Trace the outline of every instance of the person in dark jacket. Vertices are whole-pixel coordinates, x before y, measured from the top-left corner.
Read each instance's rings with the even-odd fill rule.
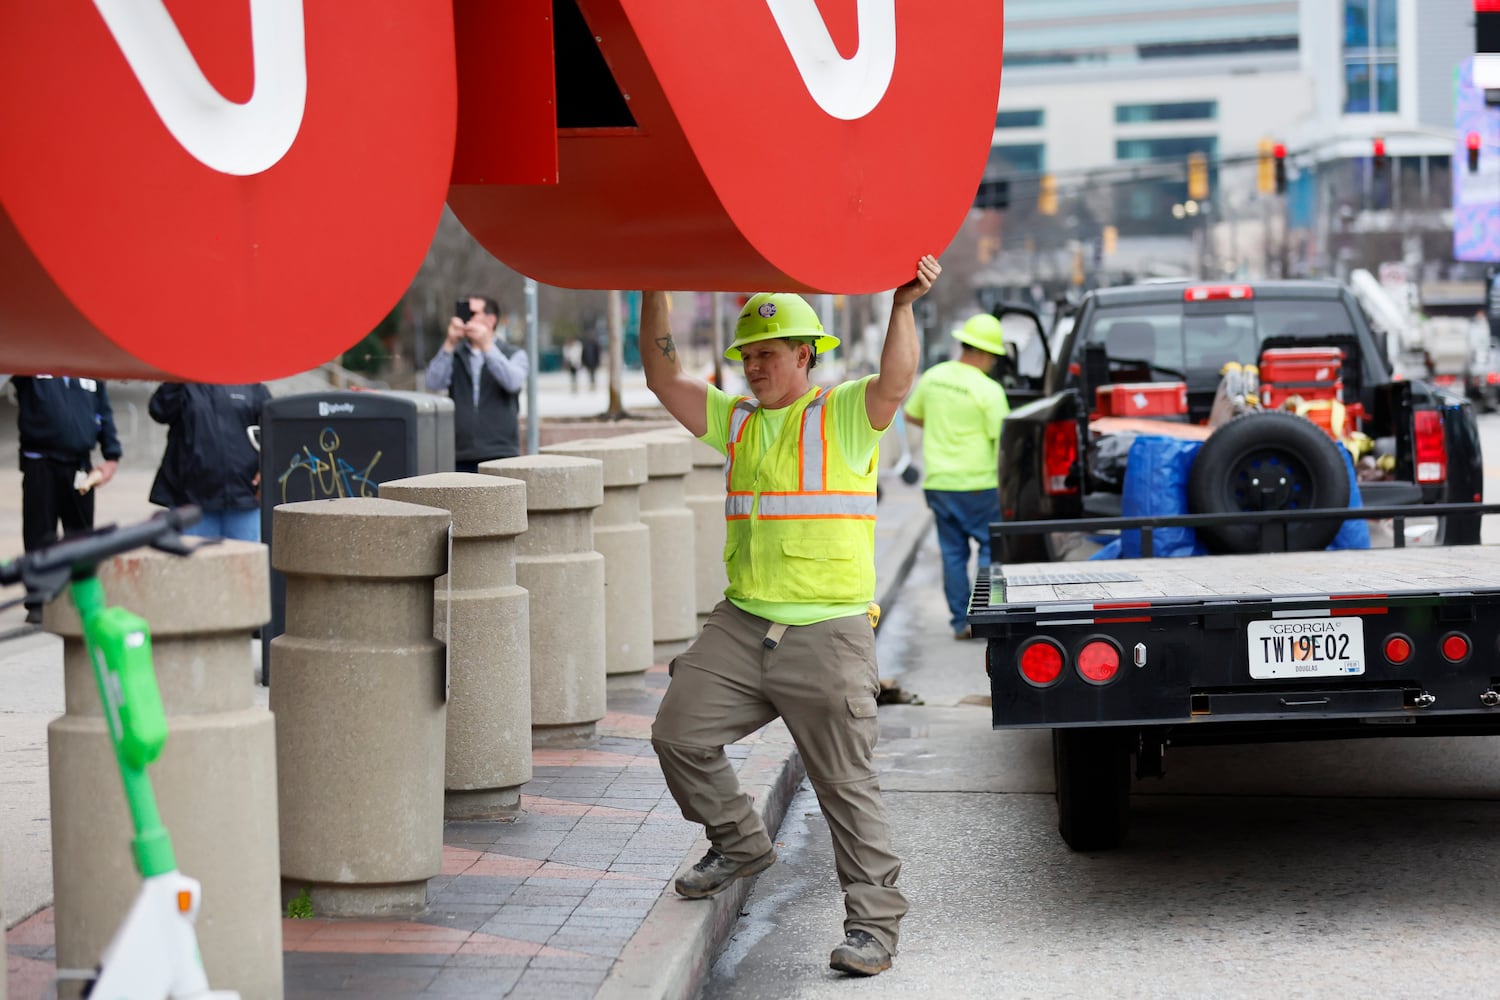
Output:
[[[95,488],[111,480],[122,453],[104,381],[94,379],[44,374],[12,378],[18,402],[20,468],[22,472],[22,525],[24,550],[30,552],[56,541],[60,522],[63,536],[89,530],[94,525]],[[41,623],[41,604],[26,600],[26,622]],[[92,465],[92,453],[97,444],[104,460],[96,467]]]
[[[454,401],[455,469],[461,472],[477,472],[478,463],[494,459],[514,457],[520,453],[519,424],[519,398],[530,368],[525,351],[507,344],[495,335],[504,312],[493,298],[472,295],[466,300],[471,314],[467,319],[454,315],[449,322],[446,341],[427,366],[426,387],[431,392],[447,392]]]
[[[260,541],[259,478],[259,452],[250,429],[259,427],[263,405],[271,396],[263,383],[221,385],[163,382],[150,398],[148,411],[153,420],[169,426],[167,444],[149,495],[150,502],[167,508],[194,504],[203,510],[202,520],[184,533],[252,541]]]

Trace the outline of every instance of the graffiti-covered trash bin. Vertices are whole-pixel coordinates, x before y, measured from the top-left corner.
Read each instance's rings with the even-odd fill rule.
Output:
[[[273,398],[263,406],[260,434],[261,508],[262,540],[271,545],[273,510],[278,504],[347,497],[377,497],[380,482],[454,470],[453,404],[449,398],[420,392],[332,390]],[[270,684],[270,640],[285,630],[285,577],[273,569],[271,576],[271,621],[262,629],[262,681]]]

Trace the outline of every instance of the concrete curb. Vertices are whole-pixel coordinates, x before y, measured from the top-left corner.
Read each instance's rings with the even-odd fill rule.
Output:
[[[720,894],[704,901],[679,898],[670,886],[663,892],[595,995],[595,1000],[694,1000],[702,990],[717,954],[730,936],[754,881],[744,878]],[[806,771],[789,734],[779,719],[765,727],[738,772],[742,788],[753,797],[755,808],[773,838]],[[708,847],[707,839],[700,839],[682,867],[696,861]]]

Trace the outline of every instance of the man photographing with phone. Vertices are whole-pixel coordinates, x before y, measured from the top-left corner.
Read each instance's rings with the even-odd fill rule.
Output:
[[[449,320],[445,342],[426,368],[426,388],[432,392],[447,392],[454,403],[455,471],[476,473],[479,463],[495,459],[513,457],[520,453],[519,425],[519,398],[529,372],[529,360],[524,350],[506,343],[495,334],[505,314],[495,299],[471,294],[455,303],[455,314]]]

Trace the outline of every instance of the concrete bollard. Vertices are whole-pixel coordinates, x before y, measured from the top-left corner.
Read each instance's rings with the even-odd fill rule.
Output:
[[[520,809],[520,786],[531,779],[530,629],[527,591],[516,583],[516,538],[527,530],[526,485],[518,480],[466,473],[441,473],[384,482],[378,489],[382,498],[444,509],[452,515],[453,543],[449,573],[435,582],[435,637],[448,642],[448,700],[446,717],[445,814],[447,819],[515,818]]]
[[[163,752],[149,771],[179,869],[202,884],[203,902],[195,930],[209,981],[218,990],[237,990],[243,998],[281,998],[283,986],[276,777],[276,719],[255,701],[251,631],[270,618],[267,549],[261,544],[231,541],[205,546],[186,559],[145,549],[114,558],[99,570],[107,601],[145,618],[150,625],[153,659],[169,733]],[[67,599],[51,602],[44,611],[46,628],[63,636],[65,709],[48,730],[57,967],[93,969],[138,892],[140,879],[129,859],[132,828],[76,610]]]
[[[685,502],[694,517],[695,606],[700,624],[723,598],[728,582],[723,555],[726,541],[724,509],[726,495],[725,456],[712,447],[696,439],[691,439],[690,447],[692,466],[685,483]]]
[[[433,635],[433,580],[447,571],[449,513],[433,508],[376,498],[346,498],[285,504],[273,511],[273,565],[287,577],[286,631],[271,641],[270,707],[277,717],[277,750],[283,892],[291,896],[306,887],[317,915],[362,916],[415,912],[426,904],[426,881],[441,872],[446,716],[444,646]]]
[[[640,520],[640,486],[647,481],[645,445],[629,438],[599,438],[577,440],[542,447],[544,453],[597,459],[603,463],[604,500],[594,515],[594,547],[605,559],[605,660],[607,685],[629,689],[644,688],[644,673],[653,663],[651,611],[652,607],[649,529]]]
[[[518,539],[515,575],[531,598],[531,746],[539,748],[591,747],[597,740],[597,723],[606,713],[605,650],[605,559],[593,546],[594,511],[604,502],[603,465],[599,460],[543,453],[481,463],[480,473],[511,477],[526,483],[528,529]]]
[[[646,444],[648,481],[640,488],[640,518],[649,530],[651,545],[653,638],[658,662],[667,660],[697,634],[695,576],[685,571],[696,565],[694,555],[695,533],[694,516],[685,501],[685,480],[691,469],[691,437],[685,431],[659,430],[633,436]]]

